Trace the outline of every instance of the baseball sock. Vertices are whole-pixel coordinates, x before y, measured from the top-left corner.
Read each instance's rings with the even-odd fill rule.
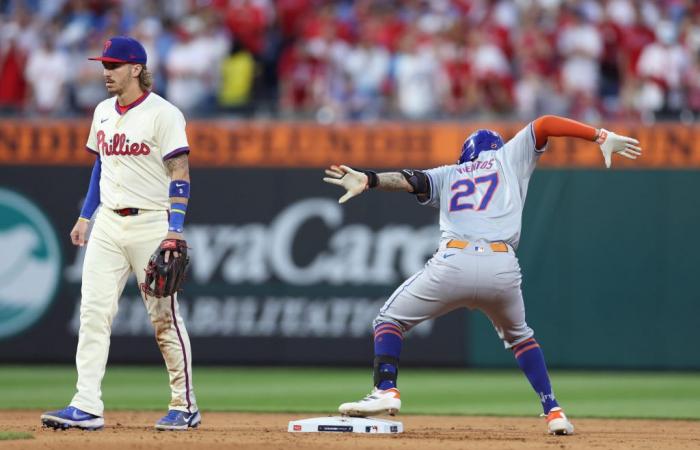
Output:
[[[378,389],[384,390],[396,387],[397,383],[398,362],[402,348],[403,332],[399,326],[390,322],[384,322],[376,326],[374,330],[374,346],[375,360],[380,360],[379,364],[375,364],[375,382]]]
[[[519,366],[526,376],[534,390],[536,391],[541,401],[545,415],[553,408],[559,406],[553,393],[545,362],[543,353],[538,343],[534,338],[530,338],[514,346],[512,349]]]

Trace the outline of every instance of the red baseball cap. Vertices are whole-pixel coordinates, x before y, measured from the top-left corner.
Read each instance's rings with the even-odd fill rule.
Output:
[[[117,36],[110,39],[104,43],[102,56],[89,58],[87,59],[92,60],[107,62],[125,63],[146,64],[147,60],[146,52],[143,46],[137,40],[130,37],[122,36]]]

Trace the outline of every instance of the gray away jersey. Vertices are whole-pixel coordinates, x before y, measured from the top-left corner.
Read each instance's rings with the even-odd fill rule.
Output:
[[[531,122],[520,131],[500,149],[481,152],[476,160],[456,165],[442,166],[424,171],[429,177],[431,189],[431,197],[421,204],[439,207],[440,215],[441,240],[454,239],[472,241],[480,240],[493,241],[503,241],[517,249],[520,237],[522,214],[529,181],[540,155],[546,150],[546,146],[541,149],[536,149],[533,126]]]

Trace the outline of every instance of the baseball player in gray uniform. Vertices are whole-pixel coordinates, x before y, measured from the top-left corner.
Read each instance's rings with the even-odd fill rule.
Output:
[[[105,42],[102,57],[90,58],[102,62],[107,90],[113,97],[103,101],[96,107],[86,147],[96,158],[84,206],[71,234],[73,245],[87,245],[82,276],[79,340],[76,353],[77,391],[69,406],[63,409],[44,413],[41,417],[44,426],[61,429],[72,428],[95,430],[104,426],[101,386],[108,356],[112,320],[117,312],[118,302],[130,273],[134,272],[140,285],[144,282],[147,263],[156,249],[175,248],[174,243],[183,242],[183,228],[190,190],[188,157],[189,151],[183,115],[177,108],[150,90],[151,79],[146,67],[146,51],[139,42],[129,37],[115,37]],[[159,430],[184,430],[198,426],[201,420],[193,390],[190,341],[180,313],[176,295],[157,299],[143,291],[143,299],[169,373],[171,396],[168,413],[154,425]],[[95,219],[90,239],[86,239],[88,225],[94,213]],[[180,254],[166,250],[166,259]]]
[[[505,144],[498,134],[490,130],[478,130],[466,139],[457,164],[429,169],[379,173],[367,170],[359,171],[343,165],[330,167],[326,172],[325,182],[343,187],[347,192],[339,199],[340,204],[370,188],[413,193],[420,204],[439,208],[441,236],[438,250],[421,270],[399,286],[382,307],[374,321],[374,387],[371,393],[359,401],[340,404],[339,410],[343,415],[362,416],[399,412],[401,404],[397,381],[400,354],[404,334],[423,321],[438,317],[458,308],[478,309],[488,316],[506,348],[510,350],[541,401],[549,432],[553,434],[571,434],[575,429],[559,405],[552,389],[542,351],[525,319],[525,311],[521,288],[521,272],[515,252],[520,241],[521,219],[530,178],[541,155],[546,151],[548,138],[555,136],[575,137],[599,143],[607,168],[614,153],[634,160],[642,153],[637,140],[556,116],[543,116],[529,124]]]

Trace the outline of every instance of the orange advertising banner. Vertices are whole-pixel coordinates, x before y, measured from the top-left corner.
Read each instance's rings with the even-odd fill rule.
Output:
[[[424,168],[453,163],[458,157],[463,140],[476,128],[490,128],[500,132],[506,140],[522,129],[523,123],[446,122],[426,123],[400,122],[384,122],[369,124],[326,125],[290,122],[246,122],[225,120],[203,121],[191,121],[187,127],[191,153],[191,165],[199,167],[322,167],[338,163],[367,168]],[[0,121],[0,165],[90,165],[95,157],[84,149],[90,125],[87,120],[11,120]],[[614,167],[644,168],[700,169],[700,124],[667,123],[650,125],[611,123],[607,128],[639,139],[645,153],[637,162],[615,157]],[[603,168],[602,156],[594,143],[572,138],[551,138],[548,150],[540,160],[539,167],[564,168]]]

